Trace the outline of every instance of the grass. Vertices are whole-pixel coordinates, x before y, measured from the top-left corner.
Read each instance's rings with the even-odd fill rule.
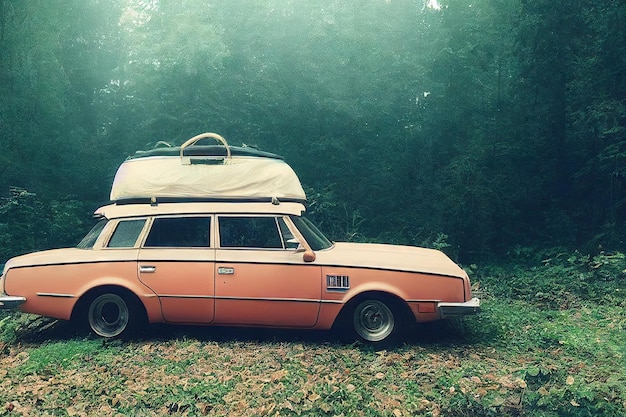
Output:
[[[70,325],[18,314],[5,317],[0,324],[0,415],[23,416],[37,415],[72,416],[80,415],[189,416],[217,415],[318,416],[619,416],[626,415],[626,345],[624,304],[614,293],[624,285],[619,267],[604,283],[605,291],[592,288],[596,298],[582,297],[573,284],[568,287],[566,281],[599,271],[585,269],[593,260],[573,266],[564,258],[561,268],[544,264],[525,268],[474,268],[473,272],[484,307],[482,315],[422,326],[397,349],[379,351],[357,344],[340,344],[330,333],[217,328],[153,327],[143,337],[128,341],[109,341],[76,335]],[[554,282],[569,295],[551,290],[549,282]],[[594,281],[586,277],[584,288],[587,295]],[[511,289],[525,281],[525,288]],[[533,290],[545,296],[532,297]]]

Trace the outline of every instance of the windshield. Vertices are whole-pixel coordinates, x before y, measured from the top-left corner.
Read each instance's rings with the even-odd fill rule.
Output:
[[[102,219],[93,227],[81,241],[77,246],[77,248],[82,249],[89,249],[93,248],[94,244],[108,221],[107,219]]]
[[[323,234],[311,221],[304,217],[296,216],[290,216],[291,219],[303,236],[313,251],[317,251],[330,248],[332,244]]]

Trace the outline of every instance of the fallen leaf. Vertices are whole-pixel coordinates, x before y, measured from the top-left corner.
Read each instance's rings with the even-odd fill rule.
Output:
[[[492,401],[491,406],[493,407],[497,407],[502,406],[505,402],[505,401],[502,397],[498,396],[496,396]]]
[[[482,388],[478,388],[476,391],[476,396],[482,397],[486,395],[487,395],[488,391],[486,389]]]
[[[580,405],[581,404],[577,403],[573,398],[570,402],[571,405],[575,407],[579,407]]]
[[[517,407],[521,405],[522,399],[521,395],[514,394],[507,397],[506,402],[508,406]]]
[[[566,384],[569,385],[573,385],[575,380],[574,381],[574,377],[571,375],[569,375],[566,379]]]
[[[321,396],[316,393],[312,393],[312,394],[308,396],[308,399],[312,402],[314,402],[321,398]]]
[[[271,380],[275,382],[284,378],[288,375],[288,371],[284,369],[282,369],[277,371],[276,371],[271,374]]]
[[[333,410],[333,407],[329,404],[325,402],[322,402],[319,406],[319,408],[323,411],[328,414],[329,413]]]

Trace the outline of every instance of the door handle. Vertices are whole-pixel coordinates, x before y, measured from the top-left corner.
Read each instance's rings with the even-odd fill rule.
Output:
[[[156,267],[154,266],[140,266],[139,268],[139,272],[144,273],[153,273],[156,271]]]
[[[219,275],[233,275],[234,273],[234,268],[232,267],[218,267],[217,271]]]

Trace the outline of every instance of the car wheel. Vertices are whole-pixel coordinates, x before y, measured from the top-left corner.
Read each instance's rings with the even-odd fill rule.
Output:
[[[134,311],[128,301],[118,294],[112,293],[105,293],[98,296],[91,301],[88,310],[88,322],[91,329],[94,333],[100,336],[110,338],[122,335],[130,329],[135,320]]]
[[[391,342],[395,340],[400,331],[401,323],[401,318],[393,304],[379,299],[368,299],[358,303],[354,309],[352,316],[352,322],[354,331],[359,338],[366,342],[374,344],[383,344]]]

